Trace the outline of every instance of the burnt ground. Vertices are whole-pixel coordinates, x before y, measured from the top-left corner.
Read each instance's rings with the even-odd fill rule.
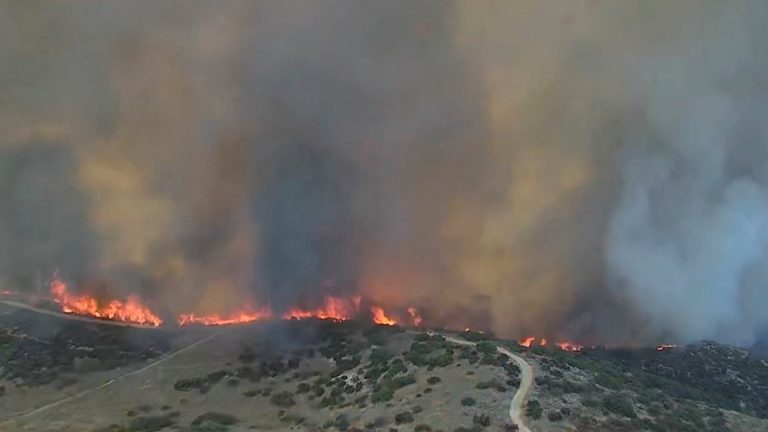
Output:
[[[768,431],[768,364],[742,350],[707,342],[660,353],[655,350],[589,350],[578,355],[545,348],[523,350],[515,344],[468,332],[463,337],[479,342],[475,347],[459,347],[444,338],[352,321],[336,323],[313,320],[272,323],[222,328],[190,328],[172,331],[135,329],[56,319],[22,311],[5,314],[0,309],[0,386],[0,419],[0,431],[122,432],[175,431],[214,432],[260,430],[291,431],[417,431],[472,432],[513,430],[507,413],[518,384],[519,369],[495,352],[495,343],[519,352],[533,367],[537,377],[526,412],[526,422],[532,431]]]

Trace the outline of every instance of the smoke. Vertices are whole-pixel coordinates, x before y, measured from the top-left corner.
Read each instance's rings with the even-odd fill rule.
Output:
[[[712,339],[746,344],[768,321],[766,242],[768,234],[766,116],[766,6],[759,1],[689,2],[636,1],[424,2],[178,1],[99,2],[10,2],[0,6],[0,133],[0,282],[14,288],[40,291],[55,268],[80,289],[105,289],[113,295],[137,293],[165,312],[226,312],[247,303],[283,308],[318,304],[324,295],[361,295],[392,308],[419,307],[429,322],[491,329],[502,335],[542,334],[613,342]]]

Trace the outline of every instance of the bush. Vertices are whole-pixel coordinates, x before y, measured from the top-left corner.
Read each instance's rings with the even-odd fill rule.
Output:
[[[406,423],[411,423],[414,421],[414,417],[412,413],[407,411],[406,412],[402,412],[395,415],[395,421],[398,425]]]
[[[279,407],[286,408],[293,406],[295,402],[290,392],[284,391],[285,392],[276,393],[271,396],[270,401],[275,405]]]
[[[333,424],[338,429],[343,432],[348,430],[350,425],[350,424],[346,415],[342,414],[341,414],[336,417],[336,418]]]
[[[414,432],[431,432],[432,430],[430,426],[423,424],[418,424],[420,425],[416,425],[414,429]]]
[[[441,378],[440,378],[436,376],[431,376],[427,379],[427,383],[431,385],[434,385],[439,383],[442,381]]]
[[[535,420],[541,418],[542,413],[543,411],[538,400],[529,400],[526,406],[526,415],[531,418]]]
[[[617,394],[613,394],[604,397],[602,401],[603,407],[607,410],[614,413],[622,415],[628,418],[636,418],[637,416],[634,409],[633,403],[625,396]]]
[[[464,406],[473,406],[476,404],[476,400],[474,398],[470,397],[466,397],[461,400],[461,405]]]
[[[171,416],[167,415],[162,416],[147,416],[137,417],[131,420],[128,425],[128,430],[132,432],[156,432],[171,426],[175,423]]]
[[[181,379],[177,380],[174,384],[174,389],[178,391],[190,391],[194,389],[198,389],[202,393],[207,393],[210,387],[206,379],[197,377],[199,378],[185,379]]]
[[[236,417],[228,414],[217,412],[207,412],[195,418],[191,423],[192,426],[196,426],[201,424],[206,421],[216,423],[227,426],[237,424],[240,420]]]
[[[561,412],[557,411],[552,411],[548,413],[547,417],[550,421],[555,422],[563,420],[563,416]]]
[[[394,390],[386,387],[382,387],[382,388],[374,392],[371,398],[371,402],[373,403],[386,402],[392,399],[394,394]]]
[[[478,425],[483,427],[487,427],[490,426],[490,416],[486,414],[476,414],[473,418],[473,424]]]
[[[229,428],[225,425],[208,420],[206,420],[201,423],[197,425],[193,426],[191,430],[195,432],[227,432]]]
[[[311,387],[308,383],[305,383],[303,382],[298,384],[296,391],[297,395],[299,393],[307,393],[310,391]]]

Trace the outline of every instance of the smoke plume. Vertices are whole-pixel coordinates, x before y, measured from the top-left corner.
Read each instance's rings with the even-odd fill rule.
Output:
[[[166,312],[225,312],[249,303],[280,309],[318,304],[325,295],[360,295],[393,308],[419,307],[428,323],[487,328],[507,337],[535,334],[619,343],[707,338],[747,344],[768,325],[768,163],[768,131],[762,123],[768,113],[767,7],[761,0],[676,2],[580,0],[576,1],[362,2],[140,0],[94,2],[6,2],[0,9],[0,283],[9,288],[41,292],[55,270],[79,289],[115,295],[138,294]]]

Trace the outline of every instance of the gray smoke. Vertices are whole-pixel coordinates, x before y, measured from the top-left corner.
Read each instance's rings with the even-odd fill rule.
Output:
[[[599,1],[360,2],[139,0],[99,2],[8,2],[0,6],[0,282],[13,288],[41,291],[55,268],[74,286],[117,294],[138,293],[166,312],[228,312],[248,302],[280,308],[317,304],[323,296],[359,294],[395,310],[416,305],[432,323],[489,328],[502,335],[537,334],[621,343],[708,338],[746,344],[767,326],[768,135],[763,123],[768,114],[767,7],[762,1]]]

